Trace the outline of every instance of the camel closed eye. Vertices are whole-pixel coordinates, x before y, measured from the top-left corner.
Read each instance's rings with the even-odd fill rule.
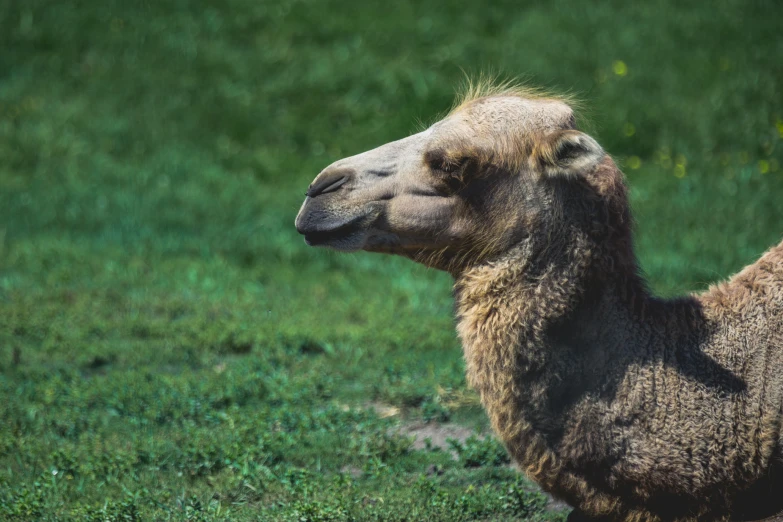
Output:
[[[472,171],[476,169],[474,163],[470,158],[466,157],[451,158],[439,153],[437,153],[428,158],[428,163],[433,172],[441,181],[449,193],[455,193],[465,188],[466,184],[472,176]]]
[[[464,158],[455,159],[444,159],[440,164],[435,167],[435,169],[447,174],[454,176],[458,175],[463,172],[467,164],[468,159]]]
[[[426,152],[425,156],[425,163],[436,173],[451,176],[459,174],[464,168],[468,161],[468,157],[450,157],[445,151],[439,150],[434,150]]]

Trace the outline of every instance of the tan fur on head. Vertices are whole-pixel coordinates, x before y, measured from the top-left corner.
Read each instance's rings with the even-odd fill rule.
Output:
[[[515,97],[530,100],[547,100],[561,102],[570,107],[575,122],[582,105],[581,101],[573,94],[555,93],[532,85],[528,85],[518,79],[501,79],[498,75],[483,73],[475,77],[468,76],[463,84],[457,91],[450,115],[464,108],[476,100],[493,97]]]
[[[568,94],[558,94],[514,80],[501,80],[493,75],[483,74],[475,79],[468,78],[462,88],[458,90],[450,116],[463,114],[473,118],[480,114],[477,119],[488,129],[484,132],[490,133],[490,123],[502,121],[505,114],[513,118],[504,125],[518,127],[520,132],[492,137],[492,147],[476,147],[477,143],[465,144],[464,148],[472,152],[483,164],[498,166],[513,172],[518,172],[531,162],[531,152],[538,150],[549,157],[556,151],[551,149],[554,144],[551,134],[561,130],[576,129],[581,103],[575,96]],[[521,101],[527,108],[525,113],[513,116],[513,111],[502,108],[504,104],[513,105]],[[601,151],[600,146],[585,134],[586,140],[592,140],[596,152]],[[545,174],[553,174],[554,170],[548,169]],[[572,171],[578,169],[580,165],[573,165]]]

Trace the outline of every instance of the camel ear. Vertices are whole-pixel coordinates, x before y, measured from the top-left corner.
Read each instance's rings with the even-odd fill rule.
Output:
[[[605,153],[601,146],[591,137],[582,132],[574,130],[562,130],[545,137],[535,148],[532,157],[535,165],[545,176],[562,176],[575,177],[581,172],[589,171],[605,157]]]

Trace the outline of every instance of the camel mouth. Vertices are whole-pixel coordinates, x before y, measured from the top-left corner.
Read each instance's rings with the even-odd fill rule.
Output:
[[[304,233],[304,240],[308,246],[327,246],[336,240],[343,239],[355,233],[360,231],[359,227],[351,226],[341,227],[330,230]]]
[[[365,229],[363,225],[363,220],[364,216],[360,216],[346,222],[331,226],[317,226],[310,229],[306,228],[298,228],[298,232],[304,236],[305,243],[309,246],[320,247],[329,247],[338,250],[354,251],[362,248],[364,241]]]

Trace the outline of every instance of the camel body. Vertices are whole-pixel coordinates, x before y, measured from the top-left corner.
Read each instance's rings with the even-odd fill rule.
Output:
[[[576,507],[572,519],[634,521],[751,520],[783,508],[783,242],[724,284],[715,285],[703,294],[668,300],[653,298],[640,275],[633,248],[631,219],[624,176],[595,140],[577,129],[573,112],[567,101],[509,85],[482,84],[473,88],[447,117],[422,132],[335,163],[320,173],[310,186],[295,225],[307,243],[350,252],[361,250],[399,255],[453,274],[458,330],[464,349],[469,383],[478,390],[493,427],[520,468],[547,491]]]
[[[469,383],[479,391],[493,427],[523,471],[546,490],[590,516],[632,520],[718,520],[732,510],[736,518],[753,519],[777,512],[783,487],[783,440],[781,433],[783,389],[783,242],[729,281],[713,287],[702,295],[664,301],[651,297],[642,286],[629,289],[621,274],[604,274],[599,281],[589,281],[590,268],[574,263],[566,273],[553,272],[531,279],[513,256],[469,270],[457,278],[455,288],[459,331],[467,362]]]

